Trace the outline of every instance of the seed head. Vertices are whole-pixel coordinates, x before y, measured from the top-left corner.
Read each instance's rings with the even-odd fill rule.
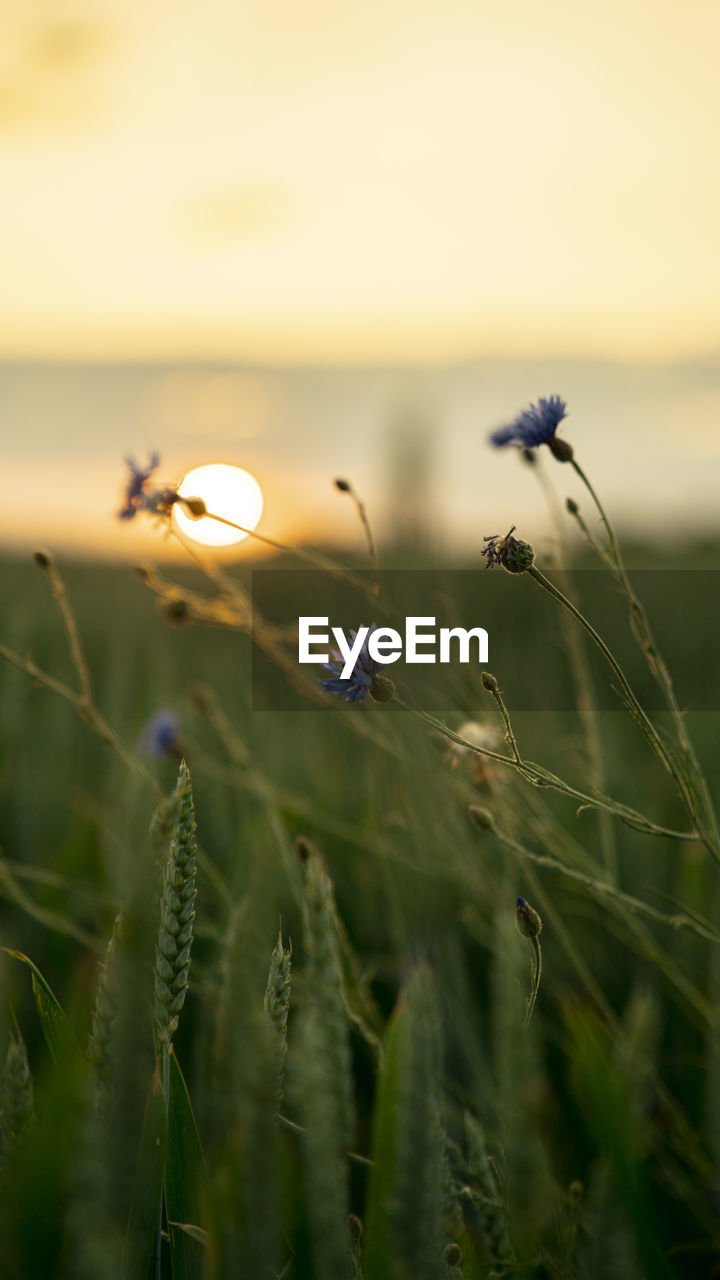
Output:
[[[533,566],[535,555],[534,550],[531,544],[513,537],[514,525],[506,536],[493,535],[484,537],[485,545],[482,552],[487,561],[487,568],[492,568],[499,565],[511,573],[520,573],[525,572]]]

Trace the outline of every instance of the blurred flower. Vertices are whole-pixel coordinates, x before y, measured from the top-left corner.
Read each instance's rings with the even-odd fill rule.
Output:
[[[131,457],[125,459],[130,471],[130,476],[126,486],[125,505],[118,514],[120,519],[127,520],[133,519],[138,512],[144,511],[164,519],[170,515],[173,505],[179,501],[186,501],[171,487],[148,489],[150,478],[159,465],[160,460],[158,453],[153,453],[146,468],[139,468]],[[187,499],[186,506],[195,514],[204,514],[206,510],[204,502],[199,499]]]
[[[512,535],[516,526],[513,526],[507,535],[503,537],[497,535],[485,536],[482,554],[487,558],[487,568],[492,568],[497,565],[501,566],[511,573],[521,573],[527,571],[532,565],[534,561],[534,550],[530,544],[522,540],[515,539]]]
[[[332,672],[332,679],[322,678],[318,681],[325,692],[336,694],[349,703],[364,700],[370,692],[378,670],[378,665],[370,656],[368,650],[369,637],[377,629],[372,623],[349,678],[343,679],[341,675],[344,665],[344,660],[338,650],[332,651],[331,661],[323,665],[323,669]],[[357,630],[350,630],[350,644],[354,644],[357,634]]]
[[[547,398],[540,398],[537,405],[531,404],[529,408],[523,411],[510,423],[495,430],[490,436],[491,443],[498,447],[513,444],[525,449],[533,448],[545,443],[550,444],[554,437],[558,425],[566,416],[566,404],[558,395]]]
[[[462,767],[469,775],[474,784],[486,790],[491,790],[497,777],[497,767],[492,760],[477,754],[471,750],[472,746],[497,752],[502,749],[503,735],[498,725],[488,720],[488,722],[470,721],[464,722],[456,731],[470,746],[452,742],[448,744],[447,757],[448,763],[454,768]]]
[[[154,713],[146,723],[141,731],[137,746],[138,753],[152,760],[157,760],[172,756],[182,755],[180,732],[181,727],[178,715],[172,709],[162,708]]]
[[[152,474],[159,465],[160,459],[158,453],[153,453],[146,468],[139,468],[131,457],[125,459],[126,463],[130,470],[130,474],[125,491],[125,505],[118,515],[120,519],[127,520],[133,519],[137,512],[145,506],[147,496],[146,491],[148,483]]]
[[[470,745],[466,746],[452,741],[448,743],[448,758],[451,763],[456,764],[468,757],[472,760],[478,760],[477,756],[472,752],[471,747],[485,748],[496,751],[502,743],[502,734],[499,728],[494,722],[482,723],[478,721],[467,721],[460,725],[456,731],[459,737],[463,738]]]

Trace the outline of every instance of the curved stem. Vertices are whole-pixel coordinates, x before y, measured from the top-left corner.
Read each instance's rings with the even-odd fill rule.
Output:
[[[678,702],[671,674],[660,653],[645,609],[635,592],[626,570],[614,530],[597,493],[584,470],[573,458],[570,463],[592,499],[607,533],[609,549],[608,553],[596,542],[578,512],[575,517],[591,543],[616,575],[629,603],[631,628],[652,673],[663,694],[672,717],[679,743],[684,753],[702,804],[705,821],[709,829],[708,838],[715,857],[720,861],[720,829],[705,775],[701,767],[688,732],[683,713]]]
[[[334,560],[301,544],[293,546],[278,541],[210,511],[206,511],[203,515],[194,518],[212,520],[243,533],[274,549],[287,552],[314,565],[318,569],[328,572],[338,579],[360,590],[373,600],[376,594],[376,586],[370,586],[356,574],[345,569]],[[180,497],[179,502],[185,502]]]
[[[686,810],[696,824],[706,846],[715,858],[720,862],[720,851],[702,829],[694,800],[686,780],[673,755],[664,742],[636,696],[618,662],[599,634],[578,608],[533,565],[527,571],[530,577],[568,611],[576,619],[593,641],[617,678],[621,693],[628,709],[639,724],[650,746],[673,778]]]
[[[411,712],[449,740],[465,748],[468,752],[512,768],[533,786],[550,788],[577,800],[582,807],[602,810],[618,818],[626,825],[645,834],[685,841],[699,841],[702,837],[695,831],[682,832],[656,824],[639,812],[611,798],[600,794],[590,795],[579,790],[536,763],[523,759],[517,761],[511,756],[506,756],[487,748],[477,746],[452,730],[439,719],[421,708],[410,704],[396,695],[392,704]]]
[[[605,787],[605,767],[600,726],[595,708],[594,683],[582,637],[578,633],[571,619],[563,611],[561,615],[563,635],[568,652],[578,714],[584,733],[589,780],[593,787],[602,793]],[[572,588],[567,537],[557,492],[548,476],[540,458],[533,470],[546,501],[554,529],[558,548],[559,567],[567,575],[565,579]],[[609,813],[598,811],[598,828],[603,859],[608,878],[615,884],[618,879],[618,859],[614,828]],[[605,554],[597,543],[599,554]],[[580,520],[579,511],[576,518]]]

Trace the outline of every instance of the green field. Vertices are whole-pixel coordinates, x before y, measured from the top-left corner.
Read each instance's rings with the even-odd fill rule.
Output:
[[[0,1274],[17,1278],[135,1276],[428,1280],[433,1277],[710,1277],[720,1263],[720,1068],[718,851],[700,840],[674,781],[625,709],[514,711],[501,659],[497,668],[521,756],[566,782],[580,797],[460,748],[419,716],[372,703],[293,711],[252,711],[251,638],[232,629],[169,625],[152,592],[126,569],[72,566],[63,571],[93,681],[93,702],[118,738],[113,748],[64,696],[7,662],[0,667],[0,929],[3,946],[31,958],[66,1014],[17,958],[5,955],[2,967],[2,1056],[8,1055],[1,1106]],[[150,762],[135,752],[144,723],[161,706],[177,711],[197,820],[197,891],[188,995],[168,1054],[153,988],[160,898],[175,817],[171,811],[149,828],[160,799],[175,789],[181,752]],[[75,689],[78,682],[45,572],[34,564],[1,564],[2,643]],[[652,619],[673,657],[682,656],[689,628],[699,630],[710,707],[720,707],[711,613],[692,619],[669,607]],[[582,633],[552,606],[555,661],[549,675],[528,643],[524,660],[538,682],[558,681],[557,706],[571,706],[575,687],[566,646]],[[439,717],[453,731],[470,720],[501,728],[494,752],[508,754],[495,700],[473,676],[456,682],[454,707]],[[696,707],[685,720],[717,804],[719,711]],[[279,928],[292,957],[286,1061],[282,1013],[262,1003]],[[542,916],[542,973],[533,1016],[525,1027],[534,948],[514,922],[518,895]],[[124,922],[104,974],[114,982],[98,1024],[98,969],[119,910]],[[612,810],[615,802],[688,839],[633,829]],[[523,635],[532,584],[517,579],[516,628]],[[89,1033],[104,1033],[100,1065],[84,1070]],[[696,772],[679,750],[680,772],[703,815]],[[613,648],[633,649],[623,611],[613,622]],[[716,554],[689,548],[685,566],[713,568]],[[676,732],[668,712],[652,713],[663,743]],[[190,569],[176,576],[186,588],[214,594]],[[597,687],[613,678],[595,653],[589,665]],[[600,757],[606,810],[593,807]],[[653,683],[635,659],[643,697]],[[274,979],[283,1005],[286,960]]]

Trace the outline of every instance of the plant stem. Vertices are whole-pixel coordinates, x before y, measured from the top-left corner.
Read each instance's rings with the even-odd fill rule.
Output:
[[[533,953],[533,960],[531,963],[531,993],[529,998],[525,1020],[525,1026],[528,1026],[533,1013],[539,988],[542,971],[542,951],[539,936],[534,936],[529,939]]]
[[[632,631],[663,694],[672,717],[679,743],[689,766],[702,803],[704,820],[709,829],[706,842],[716,858],[720,861],[720,829],[705,775],[697,758],[676,694],[672,677],[659,651],[645,608],[635,592],[626,570],[614,530],[602,504],[590,480],[578,462],[573,458],[570,462],[594,503],[608,536],[609,554],[604,551],[590,534],[578,513],[576,517],[591,543],[616,575],[628,601]]]
[[[618,680],[622,697],[628,709],[640,726],[649,744],[674,780],[686,810],[695,823],[704,843],[716,860],[720,862],[720,850],[704,831],[693,795],[687,784],[686,779],[673,754],[667,747],[634,693],[618,662],[599,634],[578,608],[534,565],[527,570],[528,575],[576,619],[590,637],[603,656]]]
[[[590,795],[579,790],[536,763],[522,759],[518,762],[511,756],[504,756],[487,748],[479,747],[448,728],[443,722],[421,708],[411,705],[397,696],[393,700],[397,706],[410,711],[449,740],[465,748],[470,752],[514,769],[527,781],[534,786],[551,788],[580,802],[581,808],[591,808],[605,811],[618,818],[626,825],[645,834],[685,841],[699,841],[703,838],[695,831],[679,831],[656,824],[639,812],[611,798],[600,794]]]
[[[46,687],[57,693],[73,705],[81,719],[93,729],[104,742],[112,748],[130,769],[152,785],[155,790],[160,790],[157,781],[141,761],[123,743],[104,717],[92,702],[88,703],[85,696],[43,670],[30,657],[24,658],[0,642],[0,656]]]
[[[563,635],[568,652],[578,714],[584,732],[589,780],[593,787],[602,792],[605,788],[605,770],[601,733],[595,706],[594,683],[582,637],[578,633],[571,618],[564,611],[561,615]],[[565,580],[572,589],[568,546],[563,515],[556,490],[548,476],[544,466],[539,459],[533,470],[546,501],[555,532],[558,549],[558,566],[566,575]],[[614,826],[608,813],[600,810],[597,815],[601,849],[607,877],[615,884],[618,879],[618,861]],[[598,551],[603,554],[598,543]]]
[[[162,1229],[164,1194],[164,1177],[160,1192],[160,1200],[155,1240],[154,1265],[154,1280],[161,1280],[162,1266]],[[169,1114],[170,1070],[169,1062],[170,1046],[164,1040],[161,1047],[162,1079],[162,1085],[164,1097],[166,1121],[166,1127]]]

